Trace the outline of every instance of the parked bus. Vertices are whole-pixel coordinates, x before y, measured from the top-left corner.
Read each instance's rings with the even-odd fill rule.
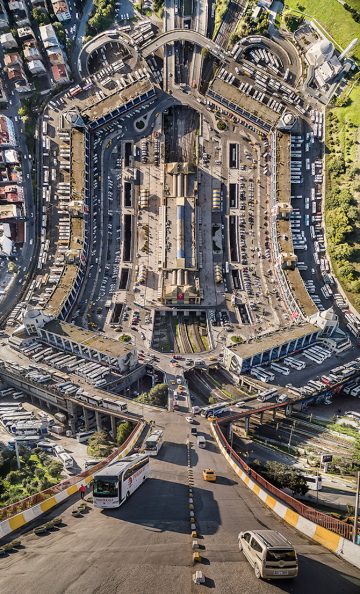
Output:
[[[153,431],[145,441],[144,450],[144,454],[151,456],[156,456],[160,450],[163,443],[163,438],[164,432],[159,429],[154,431]]]
[[[283,375],[289,375],[290,371],[287,367],[281,365],[276,363],[271,363],[271,368],[275,371],[280,373]]]
[[[40,438],[37,436],[28,436],[24,435],[26,436],[17,437],[13,439],[10,439],[7,445],[7,447],[11,450],[15,450],[15,444],[16,442],[19,447],[31,448],[30,449],[37,447]]]
[[[87,443],[90,438],[95,432],[96,431],[92,430],[90,431],[80,432],[76,434],[76,438],[79,443]]]
[[[120,461],[116,461],[111,464],[94,476],[93,485],[93,499],[94,507],[105,509],[110,508],[116,508],[123,504],[134,491],[148,478],[150,470],[149,457],[145,455],[134,454],[126,457]]]
[[[322,477],[318,475],[306,475],[304,477],[306,481],[309,490],[313,490],[318,491],[322,489]]]

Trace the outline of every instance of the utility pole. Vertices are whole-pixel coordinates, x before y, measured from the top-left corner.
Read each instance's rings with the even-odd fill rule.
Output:
[[[360,471],[358,471],[357,474],[357,485],[355,503],[354,520],[353,537],[353,541],[356,545],[357,543],[358,521],[359,513],[359,507],[360,485]]]

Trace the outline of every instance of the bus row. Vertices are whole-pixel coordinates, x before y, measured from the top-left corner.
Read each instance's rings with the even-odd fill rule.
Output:
[[[72,354],[61,351],[55,351],[53,347],[48,347],[36,342],[22,350],[25,355],[31,357],[36,363],[43,362],[56,368],[62,370],[75,373],[81,377],[83,377],[88,381],[97,387],[101,387],[107,383],[106,377],[109,373],[109,369],[100,363],[86,360]]]
[[[70,382],[62,382],[57,384],[53,387],[65,395],[74,398],[79,401],[95,406],[96,406],[119,413],[127,411],[127,403],[112,399],[94,395],[91,395],[83,389],[69,381]]]

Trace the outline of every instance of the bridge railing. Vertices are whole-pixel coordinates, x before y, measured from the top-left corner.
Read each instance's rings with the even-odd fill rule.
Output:
[[[102,469],[119,456],[132,440],[142,424],[139,421],[132,432],[119,448],[118,448],[107,457],[91,468],[69,478],[51,487],[5,507],[0,510],[0,521],[7,519],[28,509],[36,505],[65,490]]]
[[[238,464],[249,477],[268,492],[297,512],[303,517],[347,539],[352,540],[353,526],[341,521],[302,503],[273,485],[261,475],[255,471],[235,452],[226,439],[218,424],[214,423],[214,428],[221,443],[233,460],[237,462]]]

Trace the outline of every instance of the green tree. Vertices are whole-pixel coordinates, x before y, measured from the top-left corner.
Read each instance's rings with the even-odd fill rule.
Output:
[[[64,46],[66,43],[66,33],[63,25],[59,22],[55,22],[54,24],[53,22],[53,26],[57,36],[61,44],[62,43]]]
[[[110,454],[112,449],[112,445],[108,434],[104,431],[98,431],[93,434],[89,440],[88,448],[88,454],[97,457],[106,456]]]
[[[45,470],[43,468],[39,467],[37,468],[36,468],[34,473],[37,478],[41,481],[45,476]]]
[[[45,25],[50,23],[50,18],[48,13],[38,8],[34,8],[32,11],[32,18],[36,21],[38,25]]]
[[[56,478],[60,477],[61,474],[63,470],[63,466],[60,462],[56,460],[52,460],[49,464],[47,468],[48,472],[51,477]]]
[[[6,480],[12,485],[14,485],[20,482],[23,476],[21,471],[17,470],[18,471],[10,471],[7,475]]]
[[[133,427],[132,423],[128,421],[127,421],[120,424],[117,429],[116,437],[116,441],[118,445],[122,445],[130,434],[131,434]]]
[[[279,488],[288,488],[295,494],[305,495],[308,490],[304,476],[297,470],[279,462],[272,461],[266,463],[263,473],[270,482]]]
[[[304,18],[300,16],[296,16],[294,15],[289,11],[285,11],[283,16],[285,24],[289,31],[293,32],[297,30],[303,23],[304,22]]]
[[[149,392],[142,394],[135,399],[138,402],[146,404],[165,407],[167,405],[168,393],[168,384],[159,384],[151,388]]]

